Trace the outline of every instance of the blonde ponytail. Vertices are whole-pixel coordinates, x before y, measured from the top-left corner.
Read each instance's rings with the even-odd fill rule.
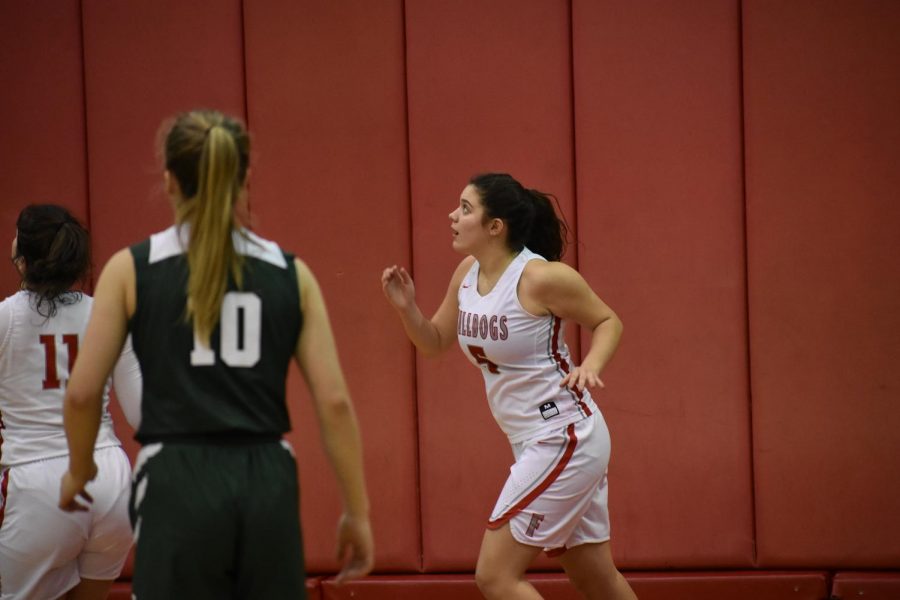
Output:
[[[247,169],[248,140],[245,132],[236,122],[212,111],[195,111],[179,117],[166,141],[167,167],[177,178],[185,199],[176,208],[176,222],[189,225],[189,242],[187,256],[189,271],[187,294],[186,318],[193,322],[194,329],[200,340],[208,345],[210,336],[219,320],[222,301],[227,288],[229,273],[239,288],[243,285],[242,258],[235,250],[231,234],[235,227],[234,206],[241,192]]]

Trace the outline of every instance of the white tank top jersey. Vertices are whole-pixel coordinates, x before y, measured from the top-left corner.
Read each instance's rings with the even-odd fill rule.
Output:
[[[68,449],[63,423],[63,403],[66,381],[73,365],[88,321],[93,299],[85,294],[73,304],[57,303],[57,313],[49,320],[35,311],[30,291],[21,291],[0,302],[0,466],[8,466],[67,455]],[[102,417],[95,449],[119,445],[108,409],[110,388],[108,383],[103,396]]]
[[[475,262],[462,280],[458,293],[459,309],[457,331],[459,344],[470,361],[481,369],[485,382],[488,400],[493,416],[512,444],[533,440],[547,433],[583,419],[598,411],[587,389],[580,392],[558,386],[572,367],[561,319],[554,315],[536,316],[524,310],[518,299],[517,286],[526,264],[532,260],[546,260],[525,247],[512,261],[490,292],[483,296],[477,290],[479,263]]]

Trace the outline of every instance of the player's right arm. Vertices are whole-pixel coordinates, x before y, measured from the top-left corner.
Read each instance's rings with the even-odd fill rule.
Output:
[[[364,478],[361,440],[355,412],[339,361],[336,347],[324,300],[317,282],[309,268],[301,260],[295,260],[300,290],[303,325],[295,353],[295,357],[312,396],[323,444],[339,485],[344,507],[338,530],[338,557],[344,565],[337,578],[337,582],[366,575],[372,569],[374,558],[373,542],[369,518],[369,505]]]
[[[67,384],[63,408],[65,429],[69,450],[69,469],[62,479],[59,506],[65,510],[87,510],[86,506],[77,501],[76,495],[91,500],[84,489],[86,483],[96,476],[93,453],[101,419],[103,392],[110,374],[120,355],[127,333],[127,323],[135,286],[135,274],[133,261],[129,251],[125,249],[115,254],[104,267],[97,284],[90,317],[80,352]]]
[[[383,290],[388,300],[395,309],[410,340],[422,354],[428,357],[435,356],[447,350],[456,338],[456,329],[458,321],[458,290],[463,278],[474,262],[474,258],[470,256],[463,259],[457,267],[452,277],[443,301],[430,320],[425,318],[415,301],[415,292],[413,282],[408,272],[403,268],[395,265],[384,270],[381,278]]]

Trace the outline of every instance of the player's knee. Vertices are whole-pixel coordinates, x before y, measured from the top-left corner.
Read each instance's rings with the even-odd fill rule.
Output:
[[[476,584],[483,596],[489,600],[503,598],[508,596],[507,592],[511,586],[515,586],[516,579],[498,569],[490,567],[480,562],[476,568],[475,577]]]

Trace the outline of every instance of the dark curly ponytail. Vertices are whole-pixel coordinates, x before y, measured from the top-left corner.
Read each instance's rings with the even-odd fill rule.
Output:
[[[534,252],[551,261],[558,261],[564,253],[568,230],[564,222],[557,214],[550,199],[551,195],[532,189],[526,189],[510,175],[501,173],[488,173],[473,176],[468,182],[477,189],[488,218],[499,218],[505,222],[508,231],[507,244],[513,251],[519,251],[526,246]]]
[[[55,315],[58,304],[68,304],[78,300],[82,293],[69,289],[77,282],[85,280],[90,264],[90,249],[88,232],[64,207],[53,205],[29,205],[20,212],[17,222],[16,259],[24,259],[24,268],[22,272],[22,287],[33,293],[36,312],[47,318]]]

